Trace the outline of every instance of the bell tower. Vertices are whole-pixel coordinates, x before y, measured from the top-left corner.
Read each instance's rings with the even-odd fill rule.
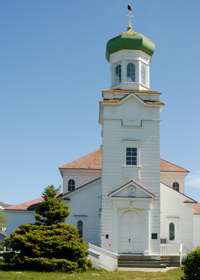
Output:
[[[148,38],[142,34],[134,31],[131,21],[131,15],[132,11],[129,9],[129,23],[126,31],[108,41],[106,49],[106,58],[110,64],[111,74],[111,88],[116,89],[125,89],[148,90],[150,87],[150,65],[151,59],[155,49],[155,44]]]
[[[108,41],[106,48],[106,56],[107,60],[110,64],[111,74],[111,88],[102,91],[102,99],[100,102],[100,114],[99,118],[102,129],[102,204],[101,227],[101,246],[106,249],[119,253],[133,254],[137,253],[147,255],[155,254],[159,255],[160,251],[160,112],[164,105],[160,100],[160,93],[150,89],[150,62],[155,49],[154,43],[148,38],[142,34],[135,31],[129,21],[128,30],[122,33]],[[129,5],[129,16],[133,9]]]

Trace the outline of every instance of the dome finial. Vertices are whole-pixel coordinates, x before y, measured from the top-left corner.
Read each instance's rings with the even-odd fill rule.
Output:
[[[133,31],[133,25],[132,21],[133,17],[133,9],[131,5],[129,3],[127,7],[128,9],[128,24],[127,31]]]

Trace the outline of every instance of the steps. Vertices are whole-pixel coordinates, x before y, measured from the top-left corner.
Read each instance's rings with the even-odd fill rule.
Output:
[[[172,267],[179,267],[180,265],[180,256],[160,256],[160,261],[165,264],[167,265],[165,266]]]
[[[161,268],[172,267],[176,267],[180,266],[179,261],[179,256],[160,256],[162,257],[156,256],[151,256],[133,255],[120,255],[118,258],[118,267],[137,268]]]

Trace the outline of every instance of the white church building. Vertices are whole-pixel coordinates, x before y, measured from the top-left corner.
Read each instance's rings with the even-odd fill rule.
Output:
[[[160,158],[160,115],[165,105],[160,99],[161,94],[150,87],[150,69],[151,61],[155,48],[154,42],[142,34],[134,31],[130,23],[127,31],[109,40],[106,49],[106,58],[110,65],[111,87],[102,91],[102,97],[99,108],[99,122],[101,127],[102,143],[100,149],[71,162],[59,167],[60,173],[63,179],[63,186],[62,197],[70,207],[71,212],[66,222],[76,225],[82,235],[90,244],[98,259],[103,252],[110,257],[115,256],[122,257],[120,266],[123,266],[123,255],[126,263],[130,260],[129,264],[134,266],[134,256],[144,256],[144,259],[135,259],[142,261],[152,257],[158,260],[165,256],[179,256],[180,252],[184,254],[200,244],[200,204],[185,194],[184,183],[189,170]],[[38,200],[7,207],[8,219],[8,235],[20,224],[34,221],[34,208],[41,200]]]

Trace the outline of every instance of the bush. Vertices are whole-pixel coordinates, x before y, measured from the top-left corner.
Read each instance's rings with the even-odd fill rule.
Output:
[[[69,272],[74,271],[78,269],[78,266],[76,262],[74,262],[64,259],[58,259],[52,258],[54,259],[40,258],[36,258],[38,259],[32,258],[27,258],[25,262],[27,267],[27,269],[32,269],[42,271],[64,271]]]
[[[90,263],[87,258],[88,252],[87,253],[88,248],[86,243],[82,239],[74,226],[65,224],[55,224],[50,226],[33,224],[21,225],[5,242],[7,247],[12,249],[14,251],[4,255],[4,260],[7,265],[18,268],[46,271],[59,271],[85,270],[90,267]]]
[[[91,266],[90,262],[87,258],[88,252],[88,247],[87,245],[80,236],[77,230],[74,226],[65,224],[63,223],[69,214],[69,208],[61,199],[54,186],[48,186],[45,190],[42,196],[43,200],[37,208],[35,216],[36,222],[35,224],[29,224],[21,225],[18,229],[5,240],[5,244],[12,252],[4,254],[4,260],[6,267],[14,269],[22,269],[46,271],[76,271],[85,270]]]
[[[60,197],[57,192],[54,186],[48,186],[45,190],[42,195],[43,201],[37,207],[35,211],[35,217],[37,224],[45,225],[49,225],[66,222],[65,221],[66,218],[69,214],[69,208]]]
[[[182,280],[195,280],[200,279],[200,247],[197,248],[189,253],[186,258],[183,264],[184,278],[183,276]]]
[[[19,260],[17,264],[15,266],[9,265],[6,267],[12,269],[10,268],[16,269],[42,271],[58,271],[69,272],[76,271],[78,270],[78,266],[76,262],[74,262],[64,259],[59,259],[51,258],[53,259],[45,258],[35,258],[23,257],[25,258]]]

